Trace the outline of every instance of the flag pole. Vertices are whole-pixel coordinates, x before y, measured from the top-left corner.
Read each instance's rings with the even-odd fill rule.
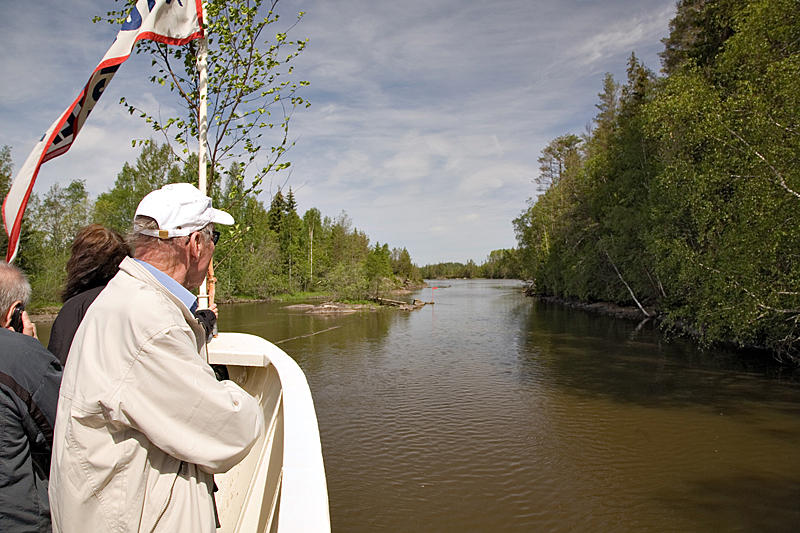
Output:
[[[198,175],[198,187],[204,194],[208,195],[207,174],[207,131],[208,127],[207,116],[208,77],[207,70],[207,55],[208,47],[206,34],[198,40],[199,46],[197,64],[199,75],[199,81],[198,142],[198,158],[199,162]],[[202,309],[210,308],[214,301],[209,299],[207,287],[208,276],[199,288],[198,307]],[[205,2],[203,2],[203,16],[205,12]],[[210,278],[212,284],[214,279],[213,273]],[[209,269],[213,268],[210,264]],[[205,17],[203,23],[205,24]]]

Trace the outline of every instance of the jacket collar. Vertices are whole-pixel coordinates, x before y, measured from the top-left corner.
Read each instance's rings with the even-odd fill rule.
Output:
[[[168,275],[145,261],[134,258],[134,261],[148,270],[156,279],[165,288],[182,302],[189,310],[192,314],[196,310],[198,305],[196,297],[189,291]]]
[[[202,329],[189,307],[179,298],[164,286],[155,276],[151,271],[131,257],[126,257],[120,264],[119,269],[134,278],[144,282],[161,292],[172,301],[180,308],[188,323],[195,324]]]

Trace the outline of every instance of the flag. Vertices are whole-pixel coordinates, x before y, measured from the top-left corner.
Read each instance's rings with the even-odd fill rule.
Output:
[[[136,42],[145,39],[175,45],[185,44],[194,39],[203,37],[201,0],[138,0],[123,24],[114,42],[93,72],[84,88],[69,108],[55,121],[41,138],[16,174],[3,204],[3,220],[9,240],[6,259],[9,263],[16,257],[23,215],[41,164],[68,151],[89,115],[121,64],[129,57]]]

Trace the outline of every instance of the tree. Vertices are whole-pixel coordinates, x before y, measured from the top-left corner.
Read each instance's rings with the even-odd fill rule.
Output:
[[[671,75],[662,88],[662,96],[648,105],[648,121],[664,160],[664,172],[658,176],[655,190],[661,200],[654,211],[653,239],[670,299],[667,317],[671,322],[691,323],[707,343],[725,339],[743,345],[767,346],[781,358],[800,360],[800,274],[794,252],[800,245],[798,210],[800,199],[800,173],[798,169],[800,98],[797,70],[800,59],[800,17],[795,0],[755,0],[738,10],[732,33],[706,68],[683,68]]]
[[[294,194],[290,186],[286,199],[286,208],[287,212],[295,212],[296,214],[296,209],[297,205]]]
[[[288,167],[288,162],[280,161],[291,144],[288,139],[289,122],[295,108],[309,105],[297,90],[308,82],[294,80],[292,61],[305,49],[307,39],[291,40],[288,34],[304,15],[301,11],[289,26],[269,35],[270,29],[280,21],[277,11],[278,0],[207,0],[204,4],[204,21],[208,42],[208,134],[209,188],[217,186],[225,165],[236,162],[242,167],[243,175],[252,170],[248,192],[256,192],[262,181],[269,173]],[[196,64],[200,43],[196,40],[182,46],[173,46],[146,40],[138,44],[136,53],[149,55],[155,72],[150,79],[154,84],[163,86],[180,98],[184,107],[183,115],[161,118],[158,111],[148,111],[127,97],[121,100],[131,114],[137,113],[186,157],[191,152],[192,140],[198,137],[199,83]],[[103,17],[96,17],[95,22],[103,20],[115,25],[126,17],[135,0],[115,0],[122,4],[119,10],[112,10]]]
[[[416,279],[419,277],[419,273],[413,264],[409,253],[405,247],[401,249],[396,248],[392,249],[391,256],[392,271],[396,275],[404,279]]]
[[[392,271],[390,255],[388,244],[381,244],[377,242],[370,250],[365,262],[365,273],[369,286],[369,290],[372,296],[376,297],[380,295],[384,286],[384,280],[392,275]]]
[[[77,231],[86,225],[90,219],[91,203],[83,180],[73,180],[68,186],[62,187],[57,183],[52,185],[42,199],[32,195],[30,203],[30,215],[31,223],[42,236],[43,241],[51,250],[62,250],[69,247]]]
[[[549,143],[542,151],[542,153],[538,160],[540,167],[540,174],[537,180],[542,190],[546,190],[550,187],[558,183],[570,167],[574,167],[580,162],[580,155],[579,150],[582,140],[577,136],[573,134],[569,134],[558,137]]]
[[[519,270],[517,249],[500,249],[491,251],[486,261],[480,267],[481,276],[487,278],[515,279],[520,277]]]
[[[13,173],[13,164],[11,154],[11,148],[5,144],[0,150],[0,194],[4,199],[8,193],[12,179]],[[6,250],[8,246],[8,238],[5,231],[0,231],[0,249]]]
[[[33,194],[28,203],[26,225],[28,229],[24,244],[24,259],[19,265],[29,274],[35,302],[50,304],[58,302],[65,278],[65,265],[69,256],[71,243],[76,233],[90,222],[91,203],[83,180],[73,180],[66,188],[54,183],[42,198]]]
[[[309,290],[314,285],[314,270],[315,258],[320,255],[320,247],[317,245],[316,253],[314,248],[315,238],[315,232],[317,232],[317,239],[319,239],[320,231],[322,231],[322,219],[320,211],[314,207],[305,212],[303,216],[303,226],[308,235],[308,271],[307,282],[305,286],[305,290]],[[318,268],[317,276],[319,276],[319,265]]]
[[[694,330],[705,344],[722,341],[770,348],[779,358],[800,360],[800,268],[796,250],[800,249],[800,174],[797,155],[800,151],[800,77],[800,11],[795,0],[681,1],[664,54],[666,78],[658,79],[632,54],[628,62],[627,80],[619,90],[607,74],[594,127],[587,140],[585,157],[574,172],[567,172],[514,221],[524,273],[534,281],[536,293],[588,300],[601,300],[640,305],[645,317],[656,306],[665,325]]]
[[[680,0],[677,5],[675,17],[670,21],[669,27],[670,31],[668,36],[661,40],[665,47],[660,54],[663,73],[672,74],[684,66],[694,66],[707,71],[711,69],[725,43],[734,33],[735,20],[738,12],[749,2],[745,0]]]
[[[94,205],[93,221],[114,229],[124,234],[130,231],[136,208],[144,196],[170,182],[184,181],[187,177],[186,171],[182,172],[169,146],[165,144],[161,145],[151,140],[143,144],[141,152],[137,158],[135,166],[125,163],[118,174],[112,189],[99,195]],[[191,159],[196,164],[196,157]],[[187,167],[191,168],[191,162]]]
[[[269,211],[267,213],[269,228],[276,233],[280,232],[287,209],[286,202],[280,189],[279,188],[274,196],[273,196]]]
[[[602,92],[598,94],[599,102],[594,106],[598,109],[598,113],[594,119],[594,123],[595,127],[589,140],[590,150],[595,146],[599,149],[604,149],[608,148],[609,138],[612,133],[619,110],[619,86],[615,81],[611,73],[606,73],[603,82],[603,88]]]
[[[296,286],[303,281],[307,272],[305,265],[307,256],[303,253],[305,248],[303,244],[304,240],[303,224],[295,209],[296,203],[290,187],[284,207],[278,230],[281,256],[288,275],[288,285],[290,292],[294,291]]]

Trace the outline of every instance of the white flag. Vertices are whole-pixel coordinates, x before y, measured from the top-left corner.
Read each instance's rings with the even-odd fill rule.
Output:
[[[201,0],[138,0],[110,48],[92,74],[87,84],[70,107],[52,124],[33,149],[15,176],[3,205],[3,220],[9,239],[6,261],[11,262],[16,257],[23,214],[41,164],[66,152],[69,148],[105,89],[122,63],[129,57],[136,42],[145,39],[152,40],[168,44],[180,45],[203,36]]]

